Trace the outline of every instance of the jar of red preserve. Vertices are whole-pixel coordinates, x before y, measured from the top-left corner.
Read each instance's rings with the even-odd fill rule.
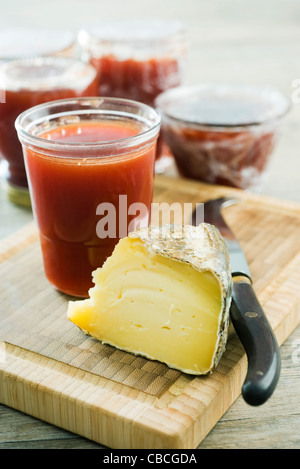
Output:
[[[85,28],[79,32],[78,41],[84,58],[90,61],[99,73],[99,95],[132,99],[153,106],[156,98],[159,94],[171,88],[181,85],[183,81],[187,48],[187,36],[185,27],[180,21],[152,20],[136,20],[132,19],[101,23],[96,27]],[[171,155],[161,137],[158,141],[157,159],[167,156],[169,160]],[[166,165],[166,161],[160,161],[155,165],[158,170]]]
[[[4,189],[11,201],[20,205],[30,206],[30,198],[21,145],[18,139],[14,124],[18,115],[29,108],[36,105],[59,99],[86,96],[96,96],[98,88],[98,78],[96,70],[90,65],[76,59],[64,57],[37,57],[31,58],[11,60],[0,64],[0,152],[2,156],[1,171]]]
[[[32,200],[32,207],[38,227],[46,277],[57,289],[69,295],[88,298],[88,291],[93,285],[92,272],[102,265],[112,253],[120,238],[127,236],[128,232],[150,224],[156,142],[160,127],[161,117],[154,108],[141,103],[125,99],[92,97],[57,100],[31,108],[17,117],[16,128],[23,147]]]
[[[216,83],[182,87],[178,87],[161,94],[156,100],[156,104],[162,115],[162,125],[165,139],[172,151],[179,174],[184,177],[209,183],[223,185],[260,192],[263,187],[270,158],[281,132],[283,118],[289,110],[290,104],[286,97],[276,89],[269,87],[260,87],[245,85]]]

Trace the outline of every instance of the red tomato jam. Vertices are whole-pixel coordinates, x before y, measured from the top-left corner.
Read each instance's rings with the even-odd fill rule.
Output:
[[[169,20],[148,19],[140,20],[130,19],[101,23],[95,28],[84,29],[79,32],[78,42],[91,62],[99,72],[100,78],[100,96],[112,96],[136,100],[154,106],[154,100],[157,95],[170,88],[177,86],[181,83],[184,69],[186,50],[186,28],[181,22]]]
[[[187,44],[186,37],[186,28],[181,22],[169,20],[148,19],[140,20],[129,19],[110,22],[100,23],[98,27],[80,31],[79,36],[79,43],[90,62],[97,70],[99,74],[99,95],[118,97],[135,100],[153,106],[156,98],[159,94],[182,83],[184,74]],[[158,160],[163,156],[172,162],[170,150],[160,136],[158,143],[156,158]],[[156,168],[160,168],[160,163],[158,162]]]
[[[98,70],[99,76],[99,92],[100,96],[110,96],[130,99],[145,103],[153,106],[156,97],[161,93],[167,89],[177,86],[181,83],[181,75],[178,60],[173,58],[154,58],[144,61],[140,61],[133,59],[121,60],[111,55],[97,58],[91,58],[90,63]],[[156,157],[157,160],[163,156],[171,158],[169,149],[161,136],[159,136]]]
[[[23,188],[27,188],[28,184],[26,175],[22,150],[15,128],[15,121],[18,115],[27,109],[39,104],[63,98],[86,96],[95,96],[98,91],[98,78],[95,70],[90,66],[69,58],[50,57],[44,58],[14,60],[0,65],[0,91],[5,98],[5,102],[0,103],[0,152],[8,164],[6,179],[11,186]]]
[[[39,137],[66,145],[65,150],[55,150],[55,155],[48,156],[46,151],[33,150],[24,146],[24,153],[29,179],[33,209],[38,224],[46,276],[57,289],[67,294],[78,297],[88,297],[88,290],[93,286],[91,273],[103,264],[120,238],[120,220],[132,203],[143,203],[150,215],[152,196],[156,138],[147,145],[140,144],[129,151],[123,149],[113,157],[97,147],[97,143],[110,141],[125,142],[142,132],[141,125],[134,122],[117,120],[87,121],[82,120],[80,123],[61,126],[38,135]],[[110,204],[115,208],[115,217],[109,221],[113,224],[111,234],[116,237],[100,235],[97,231],[97,224],[101,218],[97,213],[97,208],[101,203]],[[75,156],[70,148],[75,144],[82,145],[82,151]],[[137,215],[128,215],[125,236],[130,222]],[[119,195],[126,196],[126,203],[120,207]]]
[[[251,132],[244,131],[229,132],[202,130],[190,128],[175,128],[171,125],[167,125],[164,129],[164,136],[174,156],[180,176],[209,183],[236,187],[242,189],[260,187],[261,177],[267,165],[276,140],[275,131],[263,133],[259,135]]]
[[[154,57],[147,60],[139,60],[132,58],[123,60],[111,54],[106,56],[91,58],[90,63],[98,70],[100,78],[99,93],[102,96],[112,96],[136,100],[150,105],[154,105],[155,98],[164,91],[172,87],[180,85],[181,79],[180,66],[176,58],[156,58]]]

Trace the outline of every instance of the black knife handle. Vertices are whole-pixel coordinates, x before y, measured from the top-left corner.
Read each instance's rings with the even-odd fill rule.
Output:
[[[233,287],[231,311],[231,319],[236,332],[246,352],[248,361],[248,371],[242,387],[242,394],[245,401],[249,404],[255,406],[261,405],[270,397],[274,390],[279,379],[281,364],[280,353],[276,338],[259,302],[249,279],[243,276],[233,277]]]

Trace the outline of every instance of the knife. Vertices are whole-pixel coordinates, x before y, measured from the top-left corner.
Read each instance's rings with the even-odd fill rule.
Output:
[[[230,311],[230,315],[233,326],[246,352],[248,363],[248,368],[245,380],[242,387],[242,396],[249,405],[256,406],[263,404],[272,394],[276,387],[280,374],[281,363],[279,347],[276,338],[253,289],[251,276],[247,261],[240,245],[234,234],[224,220],[221,213],[222,209],[237,202],[236,198],[222,197],[204,202],[204,221],[217,227],[222,235],[228,247],[233,281],[232,300]],[[203,216],[203,207],[196,206],[192,216],[192,225],[196,225],[198,219],[197,210],[201,210]]]

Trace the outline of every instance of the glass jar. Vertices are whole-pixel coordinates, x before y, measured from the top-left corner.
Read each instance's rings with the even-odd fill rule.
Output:
[[[154,106],[156,97],[161,93],[171,88],[181,85],[184,79],[187,49],[187,36],[186,27],[179,21],[166,20],[136,19],[101,23],[96,27],[83,29],[79,32],[78,41],[84,59],[89,61],[99,72],[99,96],[112,96],[136,100]],[[156,172],[164,172],[173,162],[171,153],[161,136],[158,141]]]
[[[59,30],[32,28],[11,28],[9,29],[2,29],[0,32],[0,63],[5,60],[18,59],[27,57],[56,55],[69,56],[73,54],[77,47],[76,44],[76,37],[71,31],[65,30]]]
[[[88,297],[88,291],[93,286],[92,273],[96,268],[100,267],[113,250],[120,238],[126,236],[130,231],[149,224],[153,190],[153,182],[156,142],[160,127],[161,116],[151,107],[132,101],[115,98],[77,98],[79,99],[60,100],[34,107],[21,114],[16,121],[16,126],[23,148],[31,194],[33,210],[39,229],[46,276],[51,284],[64,293],[79,297]]]
[[[180,175],[184,177],[209,183],[223,185],[260,192],[263,186],[269,161],[280,134],[283,118],[291,107],[288,99],[277,90],[270,87],[259,87],[244,85],[219,83],[180,87],[173,89],[161,94],[156,100],[156,104],[162,115],[162,125],[164,137],[172,152]]]
[[[17,116],[27,109],[35,105],[58,99],[79,96],[96,96],[98,88],[98,78],[96,70],[90,65],[76,59],[63,57],[37,57],[6,61],[0,65],[0,150],[3,160],[1,164],[2,170],[3,186],[10,200],[16,204],[30,206],[30,200],[22,150],[14,125]]]
[[[82,29],[79,33],[79,43],[85,56],[95,67],[98,71],[100,76],[99,87],[99,95],[104,96],[112,96],[136,100],[153,106],[156,96],[167,89],[181,84],[184,70],[186,50],[186,33],[185,28],[180,22],[157,20],[122,20],[113,22],[100,24],[96,28]]]

